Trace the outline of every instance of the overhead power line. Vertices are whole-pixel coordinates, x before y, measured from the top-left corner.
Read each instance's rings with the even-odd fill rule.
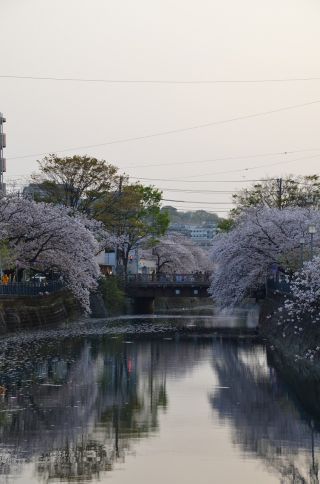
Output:
[[[220,175],[224,174],[245,172],[258,169],[265,168],[287,164],[308,159],[318,158],[320,156],[320,152],[319,154],[302,157],[296,158],[292,160],[285,160],[278,162],[252,166],[250,167],[235,169],[223,171],[219,171],[206,173],[195,174],[187,176],[184,176],[184,180],[182,180],[178,177],[170,180],[168,179],[165,181],[182,181],[186,182],[188,178],[216,175]],[[147,180],[147,178],[132,177],[130,178],[137,179],[142,179]],[[191,180],[194,182],[203,181],[201,180]],[[151,180],[153,179],[148,179]]]
[[[276,180],[276,178],[269,178],[265,179],[252,179],[230,180],[216,180],[208,181],[211,183],[231,183],[229,182],[235,183],[240,182],[238,183],[249,182],[262,182],[272,180]],[[16,174],[12,176],[8,175],[7,179],[8,178],[16,180],[28,181],[30,179],[30,175],[20,174]],[[174,179],[165,179],[145,178],[129,177],[133,179],[155,181],[172,181],[176,182],[178,180]],[[207,182],[203,180],[199,180],[200,184],[201,183]],[[186,183],[191,183],[192,181],[187,179]],[[184,183],[184,180],[180,180],[183,181]]]
[[[227,208],[223,208],[219,207],[220,208],[215,209],[211,207],[207,208],[202,208],[198,206],[187,206],[183,205],[181,206],[175,206],[176,209],[182,211],[204,211],[210,213],[228,213],[233,208],[231,207]],[[172,205],[163,205],[162,209],[168,206],[174,206]]]
[[[178,212],[194,211],[198,211],[199,209],[195,207],[173,207],[176,208]],[[205,212],[212,214],[224,214],[227,216],[229,209],[225,210],[205,210]],[[223,215],[222,216],[223,218]]]
[[[150,134],[113,140],[97,144],[88,145],[72,147],[58,150],[52,150],[45,152],[12,157],[7,159],[19,159],[47,155],[49,152],[60,153],[82,149],[89,149],[97,147],[143,140],[169,135],[186,132],[229,123],[236,122],[242,120],[250,119],[286,111],[314,105],[320,103],[320,100],[315,100],[309,102],[287,106],[266,111],[257,112],[252,114],[236,116],[231,118],[195,125],[183,128],[179,128],[170,130],[162,131]]]
[[[313,155],[301,157],[289,160],[284,160],[277,162],[273,163],[269,163],[261,165],[250,166],[245,168],[234,169],[225,171],[209,172],[196,175],[192,175],[184,177],[185,178],[193,178],[196,176],[198,177],[215,175],[218,174],[222,174],[237,173],[245,171],[249,171],[264,168],[268,168],[270,167],[283,165],[293,163],[299,161],[316,158],[320,157],[320,153],[315,154],[317,155]]]
[[[233,202],[211,202],[199,201],[185,200],[181,200],[167,199],[163,198],[162,201],[172,202],[183,203],[201,204],[204,205],[233,205]]]
[[[215,214],[226,214],[230,211],[229,209],[223,210],[209,210],[205,209],[204,211],[208,213]],[[195,207],[173,207],[178,209],[177,210],[182,212],[189,211],[198,211],[199,209]]]
[[[252,79],[222,79],[194,80],[172,79],[117,79],[95,78],[66,77],[46,76],[13,75],[12,75],[0,75],[0,78],[7,79],[29,80],[44,81],[74,82],[85,83],[119,84],[142,84],[183,85],[228,84],[253,84],[276,83],[299,82],[319,81],[320,77],[298,77],[276,78]]]
[[[201,193],[220,194],[231,194],[238,193],[237,191],[231,190],[211,190],[203,189],[199,190],[187,189],[173,188],[169,188],[157,187],[159,190],[164,191],[180,192],[191,193]]]
[[[256,182],[263,182],[271,180],[275,180],[277,178],[253,179],[231,180],[196,180],[174,179],[153,178],[131,177],[130,175],[130,178],[138,180],[147,181],[164,181],[175,182],[179,181],[185,183],[243,183],[247,182],[251,183]]]
[[[121,167],[122,169],[131,168],[152,168],[160,166],[168,166],[177,165],[194,164],[207,163],[211,162],[222,161],[246,159],[274,156],[287,155],[298,153],[309,152],[320,151],[320,147],[315,149],[308,149],[296,150],[277,152],[270,152],[261,154],[233,156],[229,156],[214,158],[198,160],[183,161],[177,162],[172,161],[163,163],[159,162],[153,163],[150,162],[142,164],[134,165],[126,165]]]

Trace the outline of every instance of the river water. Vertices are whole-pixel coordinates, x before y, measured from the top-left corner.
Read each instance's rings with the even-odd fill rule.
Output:
[[[167,324],[176,324],[177,320],[162,315],[162,318],[83,323],[46,332],[40,331],[2,338],[0,354],[0,384],[7,389],[0,399],[0,481],[11,483],[67,483],[74,482],[124,484],[183,484],[242,483],[246,484],[293,483],[317,483],[320,440],[316,420],[305,412],[270,362],[264,345],[251,338],[225,338],[218,334],[187,334],[167,330]],[[194,324],[190,318],[180,318],[179,323],[192,328]],[[212,320],[214,325],[222,326],[224,316]],[[225,325],[235,325],[226,316]],[[203,318],[204,325],[208,323],[208,318]]]

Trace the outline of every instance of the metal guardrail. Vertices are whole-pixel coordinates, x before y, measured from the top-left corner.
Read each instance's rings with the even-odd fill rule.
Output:
[[[195,273],[191,274],[186,273],[182,274],[171,274],[162,273],[158,274],[129,274],[127,278],[127,285],[136,285],[147,284],[153,285],[157,284],[170,285],[177,285],[196,284],[200,284],[209,285],[210,281],[210,273]]]
[[[6,295],[21,296],[31,296],[49,294],[56,292],[62,289],[65,285],[60,281],[50,281],[41,283],[35,282],[10,282],[7,284],[0,283],[0,296]]]

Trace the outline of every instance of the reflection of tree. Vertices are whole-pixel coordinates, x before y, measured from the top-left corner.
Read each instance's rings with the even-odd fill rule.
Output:
[[[136,342],[132,344],[124,344],[121,339],[95,339],[67,338],[62,341],[50,341],[7,345],[0,356],[0,383],[8,389],[6,396],[0,402],[0,436],[2,444],[0,452],[0,474],[17,473],[22,465],[35,459],[37,472],[44,481],[61,478],[66,481],[97,479],[101,473],[111,469],[115,461],[124,459],[136,439],[143,438],[157,431],[159,409],[165,411],[168,404],[166,385],[167,374],[182,375],[191,369],[203,355],[203,348],[199,345],[169,341]]]
[[[158,408],[166,409],[168,402],[166,390],[166,377],[168,372],[178,372],[182,374],[199,359],[201,351],[196,345],[158,342],[137,342],[133,345],[113,344],[94,341],[91,346],[92,354],[97,358],[103,358],[104,364],[98,378],[99,386],[99,395],[96,403],[97,419],[93,428],[75,441],[69,441],[64,448],[41,455],[38,466],[38,473],[43,476],[71,481],[80,480],[97,479],[101,473],[112,469],[113,463],[118,460],[124,460],[126,453],[135,439],[145,437],[158,429]]]
[[[37,470],[39,475],[46,480],[54,479],[58,478],[65,481],[82,480],[86,481],[92,479],[98,479],[102,471],[106,471],[111,470],[115,457],[112,453],[108,453],[104,445],[96,441],[88,441],[74,445],[66,441],[65,447],[41,455],[40,459],[37,466]]]
[[[318,483],[318,460],[320,456],[320,435],[313,427],[312,423],[302,420],[299,410],[278,378],[274,370],[267,366],[265,353],[262,347],[244,348],[236,344],[227,344],[216,348],[214,365],[221,387],[230,387],[217,389],[211,396],[210,400],[213,408],[218,411],[220,417],[231,422],[234,430],[234,440],[245,452],[254,453],[266,463],[270,469],[276,470],[280,474],[282,483]]]

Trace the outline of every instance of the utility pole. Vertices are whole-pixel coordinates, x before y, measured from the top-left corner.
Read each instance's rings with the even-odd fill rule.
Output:
[[[277,181],[278,190],[277,197],[277,204],[279,209],[281,210],[282,208],[282,204],[283,186],[283,180],[282,178],[278,178]]]
[[[6,160],[3,155],[3,150],[6,146],[6,136],[4,132],[3,131],[3,125],[6,121],[6,119],[0,111],[0,193],[1,195],[5,195],[6,191],[6,186],[4,182],[3,181],[3,173],[6,172]]]
[[[3,155],[3,150],[6,146],[6,136],[4,132],[3,131],[3,125],[6,121],[6,120],[1,112],[0,113],[0,196],[5,195],[6,191],[6,189],[5,185],[3,181],[3,174],[6,170],[6,160]],[[2,270],[2,266],[1,253],[0,256],[0,276],[2,277],[3,272]]]
[[[311,260],[313,259],[314,251],[314,235],[316,234],[317,230],[316,226],[314,224],[310,224],[308,228],[308,231],[310,235],[310,255]]]
[[[115,250],[115,256],[116,270],[116,274],[119,275],[120,263],[120,257],[118,244],[117,243]],[[121,175],[120,174],[119,180],[118,195],[116,195],[120,198],[121,197],[123,182],[123,178],[125,178]]]
[[[120,195],[122,191],[123,180],[123,177],[122,174],[119,178],[119,187],[118,191]]]
[[[304,260],[304,247],[305,241],[304,237],[301,237],[299,242],[300,244],[300,268],[303,268]]]

